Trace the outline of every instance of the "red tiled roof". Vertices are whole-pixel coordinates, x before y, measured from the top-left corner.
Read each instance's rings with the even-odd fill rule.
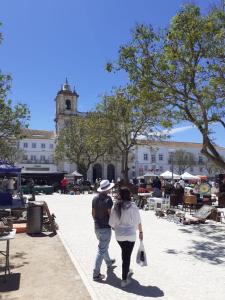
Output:
[[[38,130],[28,129],[24,129],[24,138],[37,139],[53,139],[55,138],[55,134],[54,131]]]

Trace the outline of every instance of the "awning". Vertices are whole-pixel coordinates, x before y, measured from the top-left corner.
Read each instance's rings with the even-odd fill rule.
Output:
[[[21,173],[21,168],[15,166],[9,163],[4,161],[0,161],[0,174],[13,174],[17,175]]]
[[[200,177],[191,174],[187,172],[184,172],[181,176],[183,180],[198,180],[199,178]]]
[[[165,178],[163,179],[173,179],[171,178],[176,179],[180,179],[181,176],[176,174],[169,171],[166,171],[162,173],[158,176]]]
[[[157,175],[151,172],[148,172],[142,176],[147,177],[156,177],[160,175]]]

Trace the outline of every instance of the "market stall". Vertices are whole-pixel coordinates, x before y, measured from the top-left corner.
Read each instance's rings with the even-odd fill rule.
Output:
[[[169,171],[166,171],[162,173],[161,172],[160,177],[162,177],[164,179],[171,179],[175,180],[178,179],[176,180],[180,179],[180,175],[178,175]]]
[[[15,166],[5,161],[0,161],[0,206],[3,205],[12,205],[13,203],[13,196],[16,196],[16,199],[22,199],[21,196],[21,168]]]

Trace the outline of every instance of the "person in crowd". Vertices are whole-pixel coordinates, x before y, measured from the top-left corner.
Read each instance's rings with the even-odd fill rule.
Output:
[[[219,187],[219,192],[221,193],[225,193],[225,177],[224,177]]]
[[[158,176],[156,176],[156,177],[153,181],[152,185],[153,191],[161,190],[161,182]]]
[[[173,192],[174,191],[174,187],[172,183],[168,181],[166,181],[164,187],[164,197],[166,197],[166,198],[170,196]]]
[[[181,185],[184,189],[185,185],[185,182],[182,178],[182,176],[179,181],[180,187]]]
[[[34,184],[34,180],[31,178],[29,178],[27,185],[28,186],[29,194],[31,194],[32,197],[31,198],[32,201],[35,201],[35,197]]]
[[[4,178],[2,181],[2,188],[3,192],[7,192],[8,184],[8,179],[9,178],[5,177]]]
[[[177,195],[178,204],[182,204],[183,203],[184,189],[180,184],[178,181],[174,190],[174,194]]]
[[[9,178],[8,181],[7,187],[7,191],[12,194],[14,193],[14,186],[15,182],[14,178]]]
[[[121,248],[122,254],[122,276],[121,287],[124,287],[131,283],[130,276],[134,273],[130,269],[130,264],[131,256],[135,242],[136,238],[136,230],[139,229],[139,239],[143,241],[143,234],[142,227],[139,210],[135,203],[131,201],[131,197],[130,190],[126,187],[120,187],[118,198],[112,211],[109,220],[109,224],[115,231],[115,236],[118,243]]]
[[[109,268],[115,263],[115,259],[110,259],[108,251],[109,245],[111,238],[111,228],[109,225],[109,218],[113,204],[112,198],[108,195],[110,191],[114,186],[114,183],[110,183],[109,180],[102,180],[98,189],[98,195],[93,198],[92,203],[92,216],[94,220],[95,229],[95,233],[97,238],[99,242],[98,245],[98,249],[96,257],[95,264],[93,272],[93,280],[97,281],[104,279],[105,276],[100,273],[101,266],[103,261],[104,260],[108,268]]]
[[[60,184],[62,193],[65,194],[66,194],[67,190],[67,187],[69,182],[67,178],[65,177],[61,180]]]

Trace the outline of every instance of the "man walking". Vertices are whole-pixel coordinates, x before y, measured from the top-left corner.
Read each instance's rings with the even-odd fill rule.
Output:
[[[108,225],[111,209],[113,205],[113,202],[111,198],[108,194],[110,190],[114,187],[114,183],[110,183],[109,180],[102,180],[98,189],[99,194],[93,198],[92,205],[92,215],[94,220],[95,228],[95,233],[97,238],[99,242],[98,249],[93,272],[93,280],[102,280],[105,276],[100,273],[103,258],[106,263],[108,268],[109,268],[115,263],[115,259],[110,259],[108,251],[109,244],[111,237],[111,227]]]

